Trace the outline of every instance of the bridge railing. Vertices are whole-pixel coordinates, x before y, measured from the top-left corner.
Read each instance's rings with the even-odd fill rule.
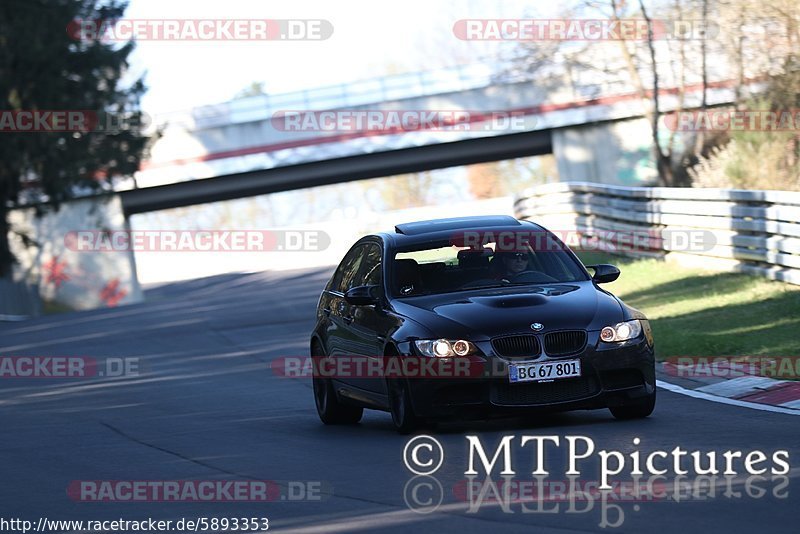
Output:
[[[227,102],[161,114],[153,118],[158,126],[168,125],[189,130],[196,130],[266,120],[276,112],[290,110],[304,110],[315,111],[348,108],[386,102],[478,89],[496,85],[530,82],[541,84],[547,79],[554,80],[563,85],[570,85],[575,97],[594,98],[598,96],[635,90],[623,65],[608,67],[617,73],[609,73],[605,68],[587,69],[570,69],[570,76],[566,76],[565,58],[558,56],[552,64],[533,69],[526,68],[519,58],[495,59],[426,71],[403,73],[286,93],[257,95],[235,99]],[[662,86],[676,85],[679,80],[673,79],[670,58],[659,58]],[[730,74],[720,61],[709,61],[707,76],[709,81],[729,78]],[[687,74],[686,83],[696,83],[701,79]],[[642,75],[646,87],[651,84],[646,71]]]
[[[643,187],[626,187],[587,183],[556,183],[528,189],[514,201],[517,218],[531,219],[556,232],[574,233],[582,250],[600,250],[636,257],[661,257],[688,265],[719,270],[751,273],[772,279],[800,285],[800,192],[778,191]]]
[[[275,112],[289,110],[324,110],[360,106],[381,102],[468,90],[492,85],[495,75],[505,67],[496,63],[476,63],[429,71],[407,73],[377,78],[360,80],[349,83],[315,88],[293,92],[270,95],[266,94],[236,99],[228,102],[160,115],[156,119],[156,123],[177,126],[189,129],[201,129],[237,123],[269,119]],[[534,78],[530,73],[525,79]]]

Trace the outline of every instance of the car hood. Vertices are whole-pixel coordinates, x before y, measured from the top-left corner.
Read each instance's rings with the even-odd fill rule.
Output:
[[[599,289],[591,282],[583,282],[528,286],[517,286],[467,291],[414,297],[396,300],[394,304],[397,312],[427,327],[435,337],[466,338],[474,340],[512,333],[532,333],[531,323],[541,323],[544,327],[542,332],[566,329],[598,330],[607,325],[623,320],[623,312],[620,302],[613,296]]]

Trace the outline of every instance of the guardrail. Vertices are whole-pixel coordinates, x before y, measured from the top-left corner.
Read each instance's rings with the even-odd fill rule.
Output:
[[[517,218],[534,220],[551,230],[573,232],[579,236],[584,249],[591,248],[637,257],[664,257],[691,266],[750,273],[781,281],[800,285],[800,198],[799,192],[649,187],[628,187],[586,183],[557,183],[540,186],[527,190],[515,200],[514,210]]]

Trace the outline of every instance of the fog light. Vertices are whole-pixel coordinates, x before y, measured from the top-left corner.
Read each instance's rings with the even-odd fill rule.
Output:
[[[611,327],[607,326],[602,329],[600,335],[601,340],[605,342],[611,342],[615,337],[615,330]]]

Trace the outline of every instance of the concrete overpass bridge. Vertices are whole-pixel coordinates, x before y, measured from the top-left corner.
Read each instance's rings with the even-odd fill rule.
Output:
[[[65,204],[59,212],[37,219],[32,208],[14,211],[11,216],[15,253],[20,261],[19,277],[38,287],[35,291],[44,298],[79,310],[141,301],[136,259],[131,249],[90,254],[71,249],[65,235],[76,230],[129,232],[131,215],[165,209],[328,184],[498,160],[554,153],[560,179],[639,186],[654,179],[650,127],[643,117],[646,105],[625,79],[611,79],[607,74],[587,73],[570,80],[564,71],[537,73],[537,78],[502,76],[503,66],[476,65],[427,73],[416,73],[282,95],[261,95],[155,118],[165,130],[136,177],[137,187],[96,198],[77,199]],[[458,118],[440,128],[286,128],[286,118],[300,115],[318,118],[323,114],[433,112]],[[721,72],[710,72],[707,96],[709,106],[733,102],[736,86]],[[0,314],[25,315],[34,313],[22,297],[3,300]],[[677,109],[679,104],[677,87],[664,79],[661,110]],[[685,88],[683,108],[694,108],[700,103],[702,86],[694,79]],[[44,245],[33,250],[15,237],[24,233]]]
[[[562,72],[537,73],[538,77],[498,75],[504,66],[480,64],[430,72],[414,73],[278,95],[261,95],[155,117],[164,134],[153,146],[151,157],[136,176],[137,189],[120,192],[125,215],[327,184],[513,158],[554,153],[562,179],[639,185],[656,178],[651,160],[649,127],[643,119],[645,104],[628,81],[590,72],[571,80]],[[319,119],[322,113],[355,114],[405,112],[417,113],[427,111],[442,114],[459,113],[452,128],[289,128],[285,117],[300,116]],[[709,72],[708,105],[728,104],[734,100],[734,85],[724,72]],[[696,80],[685,87],[683,107],[690,108],[700,105],[702,85]],[[667,81],[661,99],[662,111],[678,109],[678,88]]]

